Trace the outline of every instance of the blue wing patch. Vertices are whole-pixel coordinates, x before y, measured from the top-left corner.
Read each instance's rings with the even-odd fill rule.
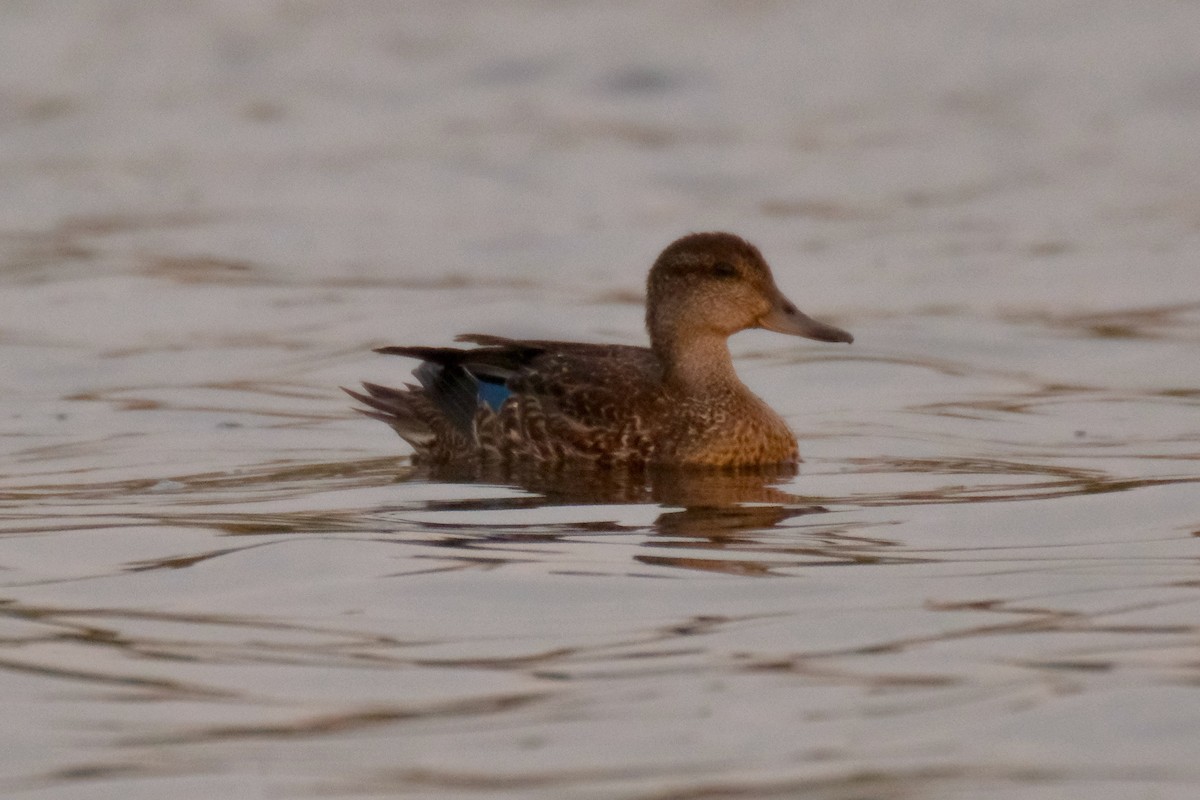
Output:
[[[490,408],[492,412],[498,412],[503,403],[512,393],[508,387],[500,383],[495,383],[482,379],[478,379],[478,387],[477,392],[478,398]]]

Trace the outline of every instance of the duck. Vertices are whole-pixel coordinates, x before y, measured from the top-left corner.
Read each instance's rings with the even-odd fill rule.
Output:
[[[463,334],[454,340],[474,347],[388,346],[374,352],[416,359],[415,382],[396,388],[364,381],[361,391],[342,388],[362,406],[357,411],[387,424],[413,448],[415,463],[450,464],[645,466],[735,468],[796,464],[800,460],[797,439],[785,420],[737,378],[727,339],[739,331],[754,328],[831,343],[852,343],[851,333],[805,315],[780,291],[760,250],[739,236],[724,231],[687,234],[668,245],[653,263],[647,281],[645,322],[650,346],[516,339],[484,334]]]

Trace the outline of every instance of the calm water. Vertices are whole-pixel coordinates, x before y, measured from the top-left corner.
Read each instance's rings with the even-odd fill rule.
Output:
[[[0,651],[0,788],[6,796],[37,798],[788,798],[1189,799],[1200,795],[1200,41],[1200,5],[1172,2],[483,4],[210,2],[160,7],[116,0],[83,4],[7,3],[0,11]],[[730,228],[758,242],[799,306],[856,334],[848,349],[753,332],[732,340],[741,376],[799,432],[805,461],[797,474],[737,477],[526,475],[519,482],[421,473],[386,427],[353,415],[338,385],[403,381],[411,363],[369,353],[384,343],[444,343],[460,331],[641,343],[641,280],[656,252],[681,232]]]

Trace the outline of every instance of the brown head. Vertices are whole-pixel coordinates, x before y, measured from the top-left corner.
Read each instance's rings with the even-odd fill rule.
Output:
[[[768,265],[757,248],[733,234],[715,232],[690,234],[671,243],[657,259],[648,277],[647,324],[653,348],[661,355],[689,342],[718,336],[722,338],[748,328],[760,328],[822,341],[849,343],[854,339],[848,332],[812,319],[800,312],[777,288]]]

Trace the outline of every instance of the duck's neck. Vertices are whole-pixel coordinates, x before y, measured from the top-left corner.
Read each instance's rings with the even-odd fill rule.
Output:
[[[666,382],[677,387],[690,394],[716,394],[736,391],[743,386],[735,373],[727,342],[727,336],[716,333],[697,334],[693,332],[685,338],[668,335],[659,335],[652,337],[652,348],[662,364]]]

